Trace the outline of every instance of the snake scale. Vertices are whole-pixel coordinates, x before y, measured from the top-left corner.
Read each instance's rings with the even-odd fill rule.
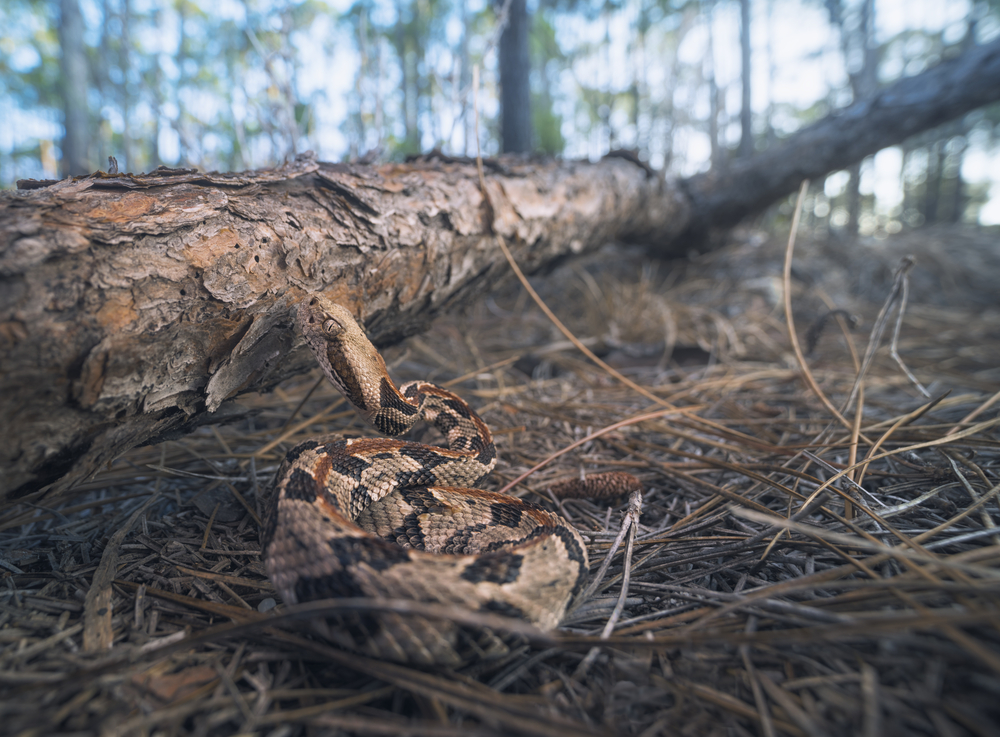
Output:
[[[298,325],[325,373],[367,422],[388,437],[348,439],[326,436],[302,442],[288,453],[277,475],[262,536],[265,568],[278,593],[290,604],[331,598],[360,597],[413,600],[520,618],[546,630],[555,627],[583,585],[588,569],[587,552],[580,534],[560,516],[520,499],[474,488],[494,467],[497,456],[489,428],[465,401],[449,391],[423,380],[394,386],[382,358],[348,309],[317,295],[299,304]],[[511,641],[492,631],[409,614],[374,611],[328,615],[312,622],[322,636],[343,647],[375,657],[414,664],[452,666],[505,654]],[[393,439],[409,430],[419,419],[435,426],[447,440],[446,448]]]

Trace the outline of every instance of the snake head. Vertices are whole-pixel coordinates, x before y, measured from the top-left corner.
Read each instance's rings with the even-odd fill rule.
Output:
[[[304,333],[308,335],[320,332],[331,337],[335,337],[347,331],[351,325],[357,326],[355,318],[347,309],[321,296],[313,296],[307,301],[300,303],[298,314],[299,323]]]
[[[322,296],[315,295],[300,303],[297,316],[300,329],[327,376],[370,423],[380,406],[382,378],[387,378],[387,371],[383,360],[352,313],[346,308]]]

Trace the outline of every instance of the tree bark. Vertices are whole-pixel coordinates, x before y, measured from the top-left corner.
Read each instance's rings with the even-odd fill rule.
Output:
[[[384,345],[424,329],[438,312],[484,292],[508,272],[491,233],[506,237],[528,273],[620,237],[671,239],[687,221],[687,210],[675,187],[620,158],[590,163],[488,162],[489,203],[481,195],[474,163],[438,160],[380,167],[326,164],[302,157],[282,169],[223,175],[164,169],[142,176],[100,174],[0,196],[0,488],[0,495],[29,493],[53,482],[59,490],[83,479],[127,449],[218,419],[228,401],[242,392],[263,389],[315,365],[293,330],[293,305],[307,294],[321,292],[361,314],[375,342]]]
[[[1000,99],[1000,40],[882,91],[876,98],[836,114],[715,178],[703,175],[683,182],[660,178],[621,152],[598,163],[542,161],[513,157],[487,162],[487,199],[481,193],[473,162],[441,158],[378,167],[318,163],[307,155],[280,169],[234,174],[211,174],[162,168],[148,175],[102,174],[58,182],[20,182],[21,192],[0,192],[0,497],[71,487],[126,450],[224,417],[240,393],[261,390],[315,365],[293,330],[292,309],[307,294],[320,292],[358,312],[376,343],[387,344],[424,329],[438,312],[482,294],[510,271],[495,245],[494,232],[505,236],[522,268],[530,273],[615,240],[641,241],[662,256],[682,255],[691,245],[680,236],[729,225],[794,190],[802,178],[818,176],[978,105]]]
[[[64,135],[62,142],[62,175],[67,176],[76,176],[88,173],[88,131],[89,123],[87,99],[87,60],[84,47],[84,24],[78,0],[61,0],[58,32],[61,51],[61,75],[63,82]]]
[[[741,64],[741,111],[740,115],[741,127],[741,137],[738,154],[741,159],[753,155],[754,146],[752,126],[751,63],[752,52],[750,29],[750,0],[740,0],[741,21],[740,30]]]
[[[504,153],[517,153],[533,151],[530,88],[530,61],[528,39],[530,19],[526,7],[526,0],[510,0],[507,22],[499,42],[499,67],[501,94],[501,131],[502,149]]]
[[[420,87],[420,72],[416,62],[415,45],[411,30],[416,25],[411,15],[420,12],[414,3],[408,10],[402,0],[397,0],[396,5],[397,19],[393,39],[399,60],[402,79],[403,107],[403,116],[405,135],[403,150],[410,155],[420,151],[422,134],[420,128],[420,103],[419,99]],[[406,17],[410,17],[410,21],[404,21]]]

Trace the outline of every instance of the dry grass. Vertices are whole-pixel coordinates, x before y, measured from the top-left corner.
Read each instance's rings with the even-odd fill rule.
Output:
[[[845,408],[879,303],[850,297],[871,257],[823,266],[818,245],[796,256],[822,278],[791,280],[800,338],[826,310],[824,289],[863,322],[850,341],[831,320],[807,361],[818,388],[845,418],[837,422],[802,378],[786,334],[781,302],[781,245],[748,240],[724,252],[685,265],[652,265],[622,249],[535,281],[548,302],[593,351],[680,412],[616,429],[569,452],[515,486],[513,493],[549,505],[548,485],[583,471],[630,470],[645,484],[642,513],[632,544],[619,546],[593,599],[573,613],[561,631],[496,662],[477,664],[461,672],[426,672],[342,653],[262,617],[274,595],[260,564],[257,538],[262,496],[285,449],[318,432],[367,433],[326,384],[311,393],[317,375],[287,383],[271,395],[243,398],[246,414],[236,423],[130,453],[74,494],[0,509],[0,719],[5,734],[126,735],[473,734],[778,735],[997,734],[1000,721],[1000,448],[997,406],[982,408],[1000,386],[1000,320],[986,308],[911,292],[898,352],[934,397],[926,401],[882,348],[850,407]],[[661,408],[588,364],[514,286],[386,354],[395,376],[457,382],[495,430],[501,461],[490,487],[498,489],[540,461],[603,427]],[[596,571],[618,535],[624,511],[572,499],[561,509],[587,538]],[[607,639],[599,639],[619,598],[625,606]],[[867,273],[863,293],[879,289]]]

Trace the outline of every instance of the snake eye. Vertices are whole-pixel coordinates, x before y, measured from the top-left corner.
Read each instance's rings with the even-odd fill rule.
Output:
[[[323,324],[323,330],[327,333],[335,333],[339,331],[340,327],[339,323],[333,319],[327,319]]]

